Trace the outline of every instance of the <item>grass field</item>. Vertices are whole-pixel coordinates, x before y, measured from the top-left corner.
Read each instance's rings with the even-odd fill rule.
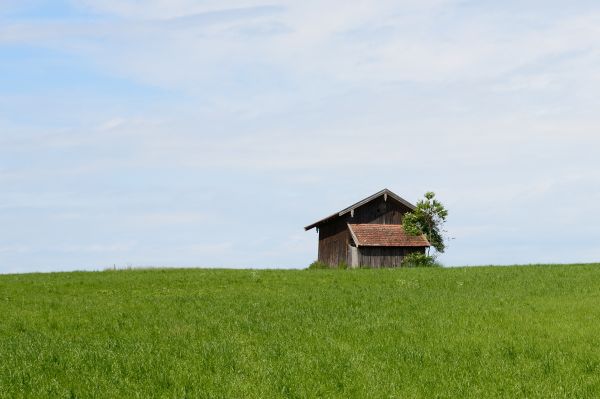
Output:
[[[600,265],[492,267],[437,269],[335,270],[272,271],[262,270],[148,270],[16,275],[0,276],[0,397],[113,397],[302,398],[325,397],[388,398],[429,397],[600,397]]]

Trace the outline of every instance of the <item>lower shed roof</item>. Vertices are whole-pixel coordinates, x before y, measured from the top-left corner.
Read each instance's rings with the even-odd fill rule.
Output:
[[[372,246],[395,247],[428,247],[430,244],[424,235],[413,236],[405,232],[402,225],[368,224],[347,224],[356,246]]]

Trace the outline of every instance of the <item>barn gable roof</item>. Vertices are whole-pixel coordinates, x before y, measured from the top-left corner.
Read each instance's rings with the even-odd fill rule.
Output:
[[[390,247],[426,247],[431,246],[424,235],[413,236],[406,233],[402,225],[366,224],[348,224],[348,228],[357,247],[365,246]]]
[[[351,212],[355,209],[372,201],[382,196],[387,200],[387,198],[391,198],[413,210],[415,209],[415,206],[396,194],[386,188],[352,205],[340,211],[322,219],[312,224],[305,227],[305,230],[309,230],[323,223],[332,219],[343,215]]]

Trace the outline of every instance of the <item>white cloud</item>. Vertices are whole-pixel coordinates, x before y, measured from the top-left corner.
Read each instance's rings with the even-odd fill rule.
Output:
[[[221,1],[210,0],[208,1],[186,0],[149,0],[142,3],[138,1],[132,0],[114,1],[116,0],[78,0],[74,2],[81,7],[85,7],[97,12],[104,13],[110,15],[116,15],[123,18],[140,19],[165,19],[189,16],[201,13],[222,12],[224,9],[229,10],[256,7],[260,7],[263,3],[253,0],[228,0],[226,4]]]
[[[308,79],[312,76],[343,82],[378,82],[403,81],[431,83],[507,79],[506,89],[532,87],[541,89],[568,76],[569,71],[563,70],[540,76],[519,76],[519,71],[558,57],[579,59],[596,46],[600,36],[599,13],[566,17],[541,27],[510,29],[511,19],[479,12],[474,18],[453,21],[445,15],[450,9],[470,9],[459,2],[444,1],[416,2],[358,2],[340,7],[339,2],[287,2],[268,4],[252,1],[229,2],[225,8],[221,2],[169,1],[136,2],[130,1],[85,1],[81,5],[124,18],[119,20],[91,22],[15,23],[0,29],[0,41],[46,45],[84,56],[109,72],[148,84],[200,93],[213,79],[232,80],[246,72],[251,78],[256,68],[267,67],[290,75],[291,79]],[[274,25],[285,28],[274,33],[253,37],[247,29],[270,31]],[[597,57],[582,65],[592,73]],[[164,23],[169,18],[178,18],[189,23]]]
[[[20,253],[18,254],[26,253],[31,251],[31,248],[28,247],[24,245],[12,245],[8,246],[0,246],[0,253]]]

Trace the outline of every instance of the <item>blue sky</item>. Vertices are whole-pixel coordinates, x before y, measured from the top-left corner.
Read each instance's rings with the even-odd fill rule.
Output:
[[[447,228],[453,238],[441,260],[446,265],[504,264],[546,262],[588,262],[600,260],[600,162],[598,158],[600,143],[600,5],[591,1],[452,1],[448,0],[339,2],[149,0],[6,1],[0,3],[0,187],[0,273],[136,266],[304,267],[316,258],[316,235],[302,227],[385,187],[413,202],[432,189],[451,211]]]

